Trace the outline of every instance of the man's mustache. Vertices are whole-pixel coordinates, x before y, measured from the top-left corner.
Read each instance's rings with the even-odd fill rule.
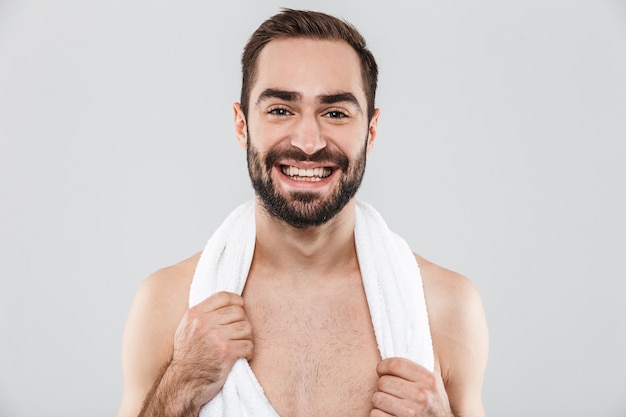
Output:
[[[332,151],[327,148],[323,148],[313,154],[307,154],[298,148],[294,147],[287,148],[275,148],[269,151],[265,159],[266,170],[271,170],[277,161],[281,159],[287,159],[299,162],[311,162],[326,163],[338,166],[342,171],[347,172],[349,164],[349,160],[343,153],[336,151]]]

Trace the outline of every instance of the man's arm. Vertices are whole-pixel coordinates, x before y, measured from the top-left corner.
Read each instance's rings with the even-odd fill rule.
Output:
[[[459,417],[481,417],[485,415],[482,399],[482,388],[488,355],[488,330],[481,298],[475,286],[465,277],[434,264],[421,258],[417,257],[423,279],[435,355],[435,362],[445,387],[454,416]]]
[[[488,355],[488,338],[486,322],[480,297],[472,283],[464,277],[429,262],[416,255],[423,280],[435,356],[435,371],[431,372],[419,365],[405,358],[388,358],[380,362],[377,368],[379,377],[377,391],[374,395],[372,417],[393,415],[400,416],[418,415],[425,417],[485,417],[481,396],[482,384]]]
[[[139,289],[130,312],[124,335],[122,364],[124,377],[124,393],[118,417],[170,417],[197,416],[200,407],[214,396],[221,388],[231,367],[238,358],[250,356],[252,351],[251,328],[243,310],[243,298],[233,293],[217,293],[192,308],[187,308],[190,285],[197,260],[196,256],[175,266],[160,271],[148,278]]]

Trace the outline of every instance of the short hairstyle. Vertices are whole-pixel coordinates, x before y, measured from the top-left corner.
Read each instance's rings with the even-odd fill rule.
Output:
[[[264,46],[272,40],[280,38],[305,38],[321,40],[332,40],[345,41],[356,51],[361,63],[362,82],[367,102],[368,121],[372,118],[375,107],[375,97],[377,85],[378,69],[374,56],[367,47],[365,40],[355,27],[346,21],[324,13],[305,10],[297,10],[284,8],[281,12],[271,17],[261,24],[250,38],[244,49],[242,56],[242,84],[240,102],[245,116],[247,117],[251,89],[257,74],[257,59]]]

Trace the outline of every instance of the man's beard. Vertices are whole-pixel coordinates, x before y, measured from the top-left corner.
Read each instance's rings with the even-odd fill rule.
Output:
[[[259,152],[252,144],[248,132],[247,160],[250,179],[256,194],[269,214],[296,228],[306,228],[324,224],[340,212],[356,193],[362,181],[366,162],[366,145],[354,161],[350,162],[344,153],[324,148],[309,156],[296,147],[282,148],[275,147],[268,152],[263,162]],[[339,167],[343,175],[333,194],[325,198],[318,193],[305,191],[291,192],[286,195],[282,194],[275,188],[272,178],[272,171],[275,164],[280,159],[318,162]]]

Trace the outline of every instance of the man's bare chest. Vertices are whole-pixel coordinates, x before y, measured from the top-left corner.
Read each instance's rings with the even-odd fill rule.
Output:
[[[250,363],[269,400],[281,416],[311,416],[368,415],[371,408],[371,397],[377,384],[376,366],[380,358],[364,293],[359,281],[355,285],[343,283],[334,287],[329,286],[295,294],[251,279],[244,293],[247,315],[253,327],[255,347],[254,356]]]

